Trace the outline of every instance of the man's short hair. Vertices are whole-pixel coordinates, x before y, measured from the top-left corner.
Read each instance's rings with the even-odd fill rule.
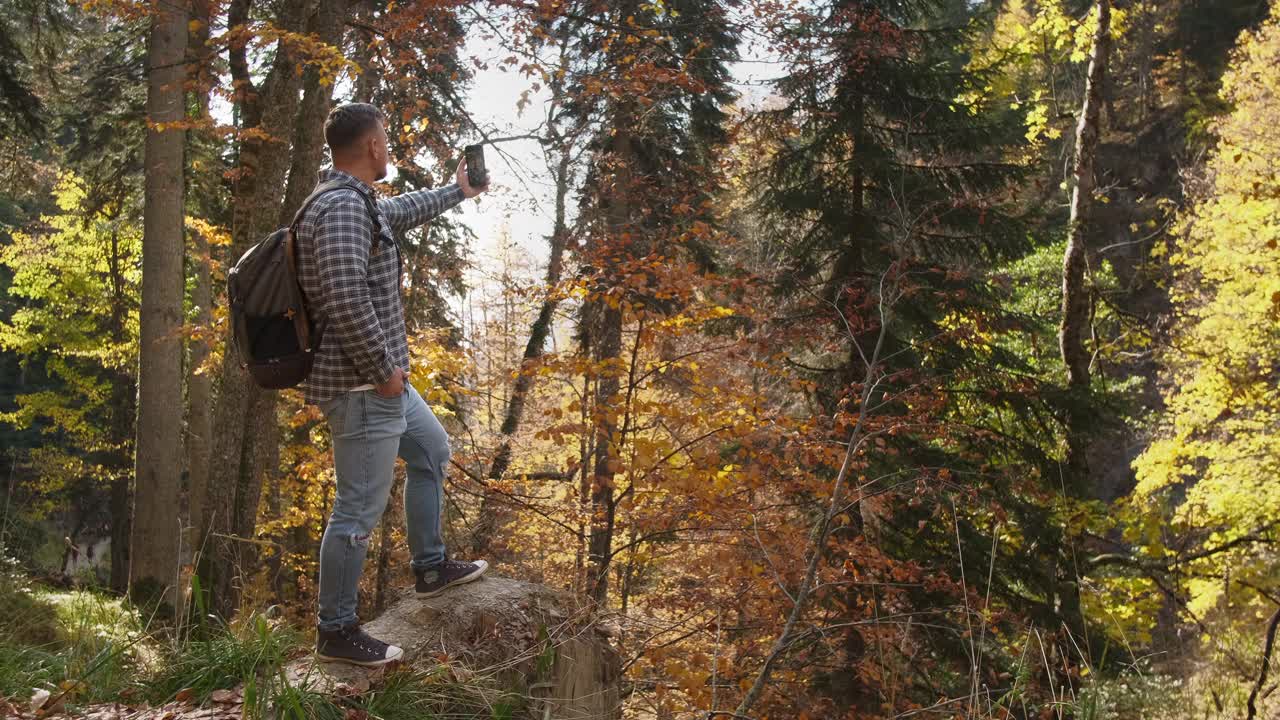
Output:
[[[338,153],[351,147],[368,133],[374,130],[386,118],[380,109],[368,103],[349,103],[334,107],[327,117],[324,128],[325,139],[332,153]]]

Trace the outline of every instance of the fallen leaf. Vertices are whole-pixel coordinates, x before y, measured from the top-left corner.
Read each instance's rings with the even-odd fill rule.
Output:
[[[41,710],[49,700],[51,696],[51,692],[46,689],[36,689],[31,697],[29,705],[32,712],[37,712]]]
[[[231,690],[222,689],[212,691],[210,698],[213,702],[222,703],[229,703],[237,701],[237,693]]]

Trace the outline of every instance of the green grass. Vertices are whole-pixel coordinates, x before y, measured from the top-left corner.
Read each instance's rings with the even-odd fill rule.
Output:
[[[344,720],[346,713],[334,698],[308,689],[292,686],[286,681],[282,668],[278,667],[265,673],[248,677],[244,685],[244,716],[250,720]]]
[[[467,684],[459,683],[451,678],[447,667],[428,671],[404,669],[388,674],[379,687],[373,689],[355,704],[373,717],[383,720],[453,719],[460,718],[479,720],[506,720],[513,717],[523,703],[523,699],[509,693],[503,693],[486,687],[483,681]]]
[[[71,709],[123,698],[161,705],[187,689],[193,702],[206,703],[215,690],[242,688],[245,717],[251,720],[343,720],[350,708],[384,720],[506,720],[521,705],[518,697],[492,689],[482,678],[460,684],[446,667],[424,672],[405,668],[388,673],[375,687],[358,697],[336,697],[289,685],[282,672],[289,660],[310,650],[310,638],[281,622],[250,614],[230,624],[207,624],[188,636],[176,637],[159,623],[152,624],[125,601],[91,590],[52,590],[35,586],[18,573],[0,568],[0,696],[24,701],[38,688],[48,689],[56,696],[68,689],[64,702]]]
[[[186,641],[166,652],[162,666],[149,679],[145,696],[154,702],[165,702],[174,698],[179,691],[190,688],[198,701],[204,701],[214,690],[231,688],[283,665],[291,653],[304,647],[300,634],[286,625],[273,623],[260,615],[253,615],[241,622],[215,629],[208,639]]]
[[[28,698],[36,688],[44,688],[58,694],[68,687],[74,688],[67,696],[78,702],[100,702],[114,699],[135,681],[140,664],[143,634],[141,619],[120,601],[92,591],[52,591],[33,586],[17,573],[0,571],[0,695]]]

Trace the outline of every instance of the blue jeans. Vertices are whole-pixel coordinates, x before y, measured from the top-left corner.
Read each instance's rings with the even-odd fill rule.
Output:
[[[445,547],[442,535],[442,504],[443,482],[450,455],[449,440],[441,424],[416,390],[406,382],[405,391],[399,398],[385,398],[370,390],[348,392],[320,404],[331,431],[336,479],[336,497],[321,543],[319,560],[318,623],[320,630],[334,630],[356,621],[357,593],[371,533],[385,510],[393,480],[396,456],[404,458],[407,468],[404,503],[408,542],[414,568],[427,568],[444,560]]]

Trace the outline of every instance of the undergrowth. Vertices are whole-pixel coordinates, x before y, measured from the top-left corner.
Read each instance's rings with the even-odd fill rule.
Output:
[[[287,682],[284,670],[289,661],[310,652],[310,638],[283,622],[252,613],[228,624],[213,620],[176,635],[171,628],[145,618],[127,602],[92,589],[54,590],[35,585],[12,566],[0,566],[0,696],[23,705],[38,689],[48,690],[71,713],[93,704],[122,701],[157,705],[180,699],[207,705],[215,691],[237,689],[245,718],[283,720],[343,720],[350,713],[389,720],[446,718],[462,720],[504,720],[513,716],[521,701],[492,688],[484,677],[474,677],[459,683],[446,668],[428,671],[402,668],[389,671],[375,686],[361,693],[330,695]]]

